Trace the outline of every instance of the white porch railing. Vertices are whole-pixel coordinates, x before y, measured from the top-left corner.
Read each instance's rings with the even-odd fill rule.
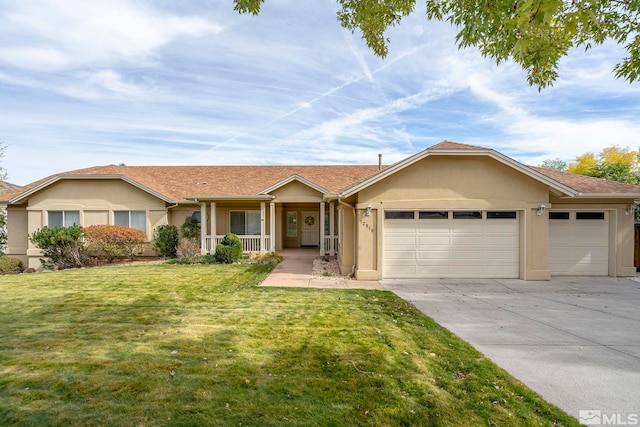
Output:
[[[334,255],[337,253],[338,243],[338,236],[333,236],[333,254],[331,254],[330,250],[331,246],[330,245],[332,237],[332,236],[328,235],[324,235],[324,245],[325,255]]]
[[[257,252],[261,252],[260,243],[260,236],[252,235],[238,235],[243,245],[243,253]],[[338,252],[338,236],[334,236],[324,235],[324,249],[326,255],[334,255]],[[207,253],[214,253],[216,247],[225,236],[223,235],[217,235],[213,238],[209,235],[207,235],[205,241],[205,248]],[[265,235],[265,246],[264,251],[267,252],[271,249],[270,239],[270,235]],[[331,253],[330,248],[331,248],[330,243],[333,237],[333,254]]]
[[[240,235],[238,236],[242,243],[244,253],[257,252],[261,252],[260,244],[261,236],[251,235]],[[223,235],[217,235],[212,238],[210,235],[207,235],[205,241],[205,248],[208,253],[214,253],[216,247],[225,236]],[[264,238],[265,246],[263,250],[268,252],[270,248],[270,236],[266,235]]]

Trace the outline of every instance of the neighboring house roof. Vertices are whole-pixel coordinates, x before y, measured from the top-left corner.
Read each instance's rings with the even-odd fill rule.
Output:
[[[625,197],[640,198],[640,187],[589,177],[524,165],[494,150],[478,146],[444,141],[390,166],[364,165],[288,166],[121,166],[113,165],[99,166],[76,170],[50,176],[23,187],[16,188],[0,194],[1,199],[9,203],[20,203],[33,194],[61,180],[80,179],[121,179],[169,203],[183,201],[187,198],[259,198],[276,189],[293,181],[298,181],[326,195],[338,195],[347,197],[428,156],[435,155],[481,155],[488,156],[529,176],[549,186],[555,194],[570,197]]]
[[[581,195],[586,196],[597,197],[603,195],[617,196],[624,195],[637,195],[640,191],[640,187],[638,186],[592,177],[538,167],[532,166],[528,167],[543,174],[556,181],[561,182],[577,191]]]
[[[2,194],[15,191],[16,190],[21,188],[20,186],[10,183],[6,181],[0,181],[0,194]]]

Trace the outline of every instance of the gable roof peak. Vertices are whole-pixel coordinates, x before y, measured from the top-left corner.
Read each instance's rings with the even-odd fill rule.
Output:
[[[445,140],[441,142],[428,148],[428,150],[491,150],[485,147],[461,143]]]

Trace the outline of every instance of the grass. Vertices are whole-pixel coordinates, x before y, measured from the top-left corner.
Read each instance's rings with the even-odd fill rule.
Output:
[[[547,402],[479,354],[473,348],[389,292],[375,291],[262,288],[254,286],[270,271],[272,265],[155,265],[73,270],[52,273],[0,277],[0,322],[3,326],[0,344],[0,425],[65,426],[71,425],[104,426],[283,425],[320,426],[369,425],[375,426],[534,425],[578,425],[577,421]]]

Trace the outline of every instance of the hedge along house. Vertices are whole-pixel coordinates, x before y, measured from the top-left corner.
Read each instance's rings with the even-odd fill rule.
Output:
[[[164,223],[180,226],[189,215],[201,218],[201,252],[212,253],[216,244],[228,231],[240,235],[245,252],[274,252],[296,247],[313,247],[322,255],[336,255],[343,273],[364,280],[443,277],[549,279],[551,275],[591,275],[634,276],[634,202],[640,198],[640,187],[526,166],[491,149],[445,141],[390,166],[187,166],[165,167],[101,166],[54,175],[3,195],[8,208],[9,236],[8,254],[38,268],[40,252],[28,242],[28,235],[44,226],[112,224],[141,228],[151,238],[155,227]]]

